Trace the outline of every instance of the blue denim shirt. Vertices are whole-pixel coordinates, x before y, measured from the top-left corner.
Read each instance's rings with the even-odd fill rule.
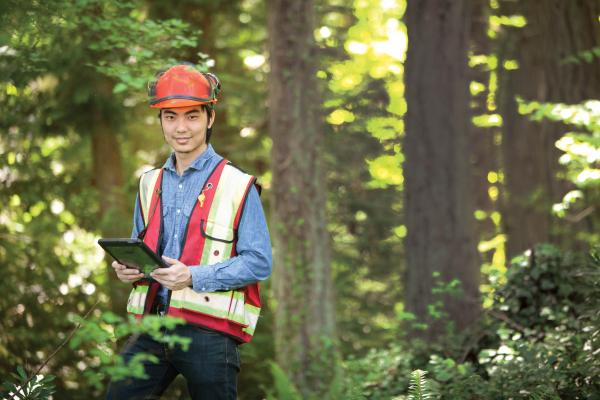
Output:
[[[272,268],[272,258],[270,238],[264,214],[257,190],[254,185],[249,192],[243,213],[238,226],[238,239],[236,244],[237,256],[215,264],[190,266],[190,271],[192,275],[193,289],[198,292],[206,292],[238,288],[268,278]],[[222,159],[209,144],[206,150],[179,176],[176,170],[173,153],[164,164],[162,191],[163,223],[163,239],[160,245],[161,254],[178,260],[181,255],[185,229],[194,205],[200,193],[201,188],[210,173]],[[132,238],[137,238],[138,234],[145,228],[139,208],[139,202],[136,200],[133,223]],[[169,290],[161,286],[158,295],[166,304]]]

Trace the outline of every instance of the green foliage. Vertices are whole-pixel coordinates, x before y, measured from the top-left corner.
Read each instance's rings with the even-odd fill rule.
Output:
[[[102,389],[108,378],[119,380],[127,377],[146,378],[143,363],[147,361],[159,362],[155,355],[139,353],[127,363],[115,351],[116,343],[123,338],[145,334],[152,336],[156,341],[167,344],[169,348],[179,346],[186,351],[189,347],[190,339],[166,333],[162,328],[171,329],[186,322],[180,319],[169,317],[148,316],[138,321],[131,315],[124,319],[110,312],[105,312],[96,320],[86,320],[76,317],[75,319],[81,326],[69,343],[70,349],[88,348],[89,368],[82,372],[89,384],[98,389]]]
[[[143,334],[148,334],[159,342],[167,344],[169,348],[180,345],[183,350],[187,350],[191,339],[169,334],[169,330],[185,322],[180,319],[168,317],[149,316],[139,321],[132,316],[124,319],[110,312],[103,312],[100,317],[89,320],[78,316],[72,318],[77,325],[74,329],[74,335],[67,337],[68,347],[73,350],[85,351],[85,362],[88,367],[81,374],[88,385],[102,392],[108,379],[118,380],[130,377],[141,378],[148,378],[144,368],[144,363],[149,362],[155,363],[159,361],[155,355],[143,353],[138,353],[127,363],[115,352],[117,342],[126,337],[134,337]],[[38,375],[30,379],[21,365],[17,369],[17,383],[7,382],[2,383],[6,393],[13,392],[18,394],[20,390],[27,395],[26,399],[47,399],[55,390],[53,383],[54,376],[46,376]],[[44,363],[48,362],[51,357],[62,349],[65,343],[62,343]],[[22,391],[22,387],[28,388]]]
[[[266,390],[268,400],[284,399],[295,400],[301,400],[302,398],[297,388],[296,388],[291,380],[283,370],[274,362],[270,362],[271,372],[273,376],[274,391],[270,390]]]
[[[358,358],[351,356],[343,362],[345,392],[343,398],[354,399],[388,399],[406,391],[409,385],[409,378],[414,356],[408,349],[397,343],[395,343],[382,350],[372,349],[363,357]]]
[[[156,71],[175,59],[167,55],[175,56],[177,50],[195,46],[198,33],[191,30],[188,24],[176,19],[160,21],[148,19],[139,1],[133,0],[127,1],[103,0],[75,1],[54,0],[33,3],[26,14],[15,7],[5,17],[9,29],[15,29],[6,44],[12,51],[13,62],[9,64],[0,63],[4,74],[15,83],[28,83],[32,78],[59,69],[68,71],[75,68],[89,68],[116,80],[114,92],[119,93],[131,88],[140,91]],[[75,43],[74,47],[65,52],[64,43]],[[80,91],[79,100],[90,95]]]
[[[273,387],[262,387],[267,395],[268,400],[284,399],[297,400],[303,399],[310,400],[336,400],[344,397],[344,384],[342,376],[342,371],[337,362],[334,371],[323,372],[330,373],[334,376],[329,382],[329,386],[323,389],[320,393],[312,395],[303,393],[294,383],[288,374],[276,363],[271,361],[269,363],[273,380]],[[321,365],[327,365],[324,361]]]
[[[598,231],[600,220],[597,213],[593,212],[596,204],[600,201],[600,101],[596,100],[589,100],[579,104],[541,103],[534,101],[527,102],[522,99],[517,99],[520,113],[529,115],[531,119],[536,121],[547,120],[558,122],[577,128],[579,132],[568,132],[556,142],[556,147],[564,153],[559,159],[560,163],[565,166],[566,174],[563,178],[567,179],[577,188],[566,193],[561,202],[554,205],[553,210],[556,215],[571,222],[579,222],[585,219],[588,223],[588,229],[579,233],[579,238],[589,243],[597,243],[600,238]]]
[[[562,324],[579,324],[578,318],[582,316],[587,306],[586,302],[594,296],[598,290],[593,280],[582,280],[581,274],[587,274],[592,272],[583,267],[573,268],[584,264],[580,255],[562,254],[555,248],[549,245],[540,245],[513,260],[513,264],[507,273],[507,284],[496,292],[496,307],[514,323],[514,327],[520,327],[522,335],[542,335],[557,328],[566,329],[570,328]]]
[[[25,400],[47,400],[55,392],[55,388],[53,384],[54,376],[50,375],[45,376],[41,375],[36,375],[35,377],[29,378],[22,366],[17,366],[17,374],[12,374],[15,379],[16,383],[5,381],[3,383],[4,391],[0,393],[3,399],[12,400],[22,399]]]
[[[595,59],[600,58],[600,47],[595,47],[588,50],[584,50],[570,56],[566,57],[563,61],[564,64],[574,64],[589,63],[593,63]]]
[[[384,8],[377,0],[345,2],[328,2],[319,7],[320,19],[316,33],[321,59],[321,68],[316,76],[321,80],[325,99],[323,116],[329,116],[326,128],[326,148],[329,230],[335,239],[332,243],[332,267],[336,284],[338,325],[342,350],[345,354],[362,353],[375,346],[393,340],[395,319],[394,306],[401,301],[403,264],[402,243],[405,232],[402,228],[402,153],[400,142],[405,127],[401,118],[405,106],[402,62],[405,56],[406,34],[404,24],[401,19],[406,5],[406,1],[388,2]]]
[[[600,360],[594,355],[600,348],[600,314],[597,308],[597,299],[600,295],[600,256],[597,251],[590,255],[563,253],[548,245],[540,245],[524,256],[516,258],[508,270],[507,283],[497,288],[494,304],[485,314],[478,325],[473,327],[463,336],[449,336],[441,346],[412,343],[400,352],[397,347],[372,352],[378,356],[375,360],[372,355],[347,361],[344,365],[348,383],[347,397],[389,398],[409,393],[409,385],[401,375],[382,372],[392,368],[407,375],[414,369],[428,370],[432,393],[439,393],[440,399],[485,399],[489,400],[518,399],[598,399],[600,391]],[[374,381],[368,385],[356,383],[363,382],[367,365],[376,366],[380,375],[373,375]],[[385,365],[377,365],[376,360],[386,360]],[[425,359],[421,356],[430,353]]]

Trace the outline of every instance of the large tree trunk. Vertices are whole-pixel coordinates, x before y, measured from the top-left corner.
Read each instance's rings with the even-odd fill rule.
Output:
[[[405,162],[405,207],[408,232],[406,242],[407,261],[406,308],[422,319],[433,324],[423,335],[428,338],[437,338],[442,332],[442,324],[428,320],[428,305],[438,300],[431,292],[435,283],[431,273],[439,271],[444,282],[459,278],[464,294],[461,298],[445,297],[445,310],[457,329],[461,330],[473,321],[479,313],[479,293],[480,271],[475,237],[469,156],[469,107],[467,51],[470,25],[470,10],[468,1],[443,1],[424,0],[407,2],[407,27],[410,44],[408,49],[406,67],[406,91],[408,110],[406,115]]]
[[[509,14],[522,13],[528,22],[524,28],[516,29],[507,28],[501,41],[499,66],[507,59],[517,59],[518,69],[513,71],[500,69],[499,92],[499,104],[504,123],[502,145],[506,189],[503,201],[503,213],[504,229],[508,237],[507,256],[512,257],[540,242],[553,242],[571,247],[579,245],[574,240],[576,232],[584,228],[583,223],[575,224],[553,217],[551,213],[553,203],[559,202],[569,189],[568,182],[558,178],[560,152],[554,144],[569,129],[562,124],[548,121],[532,122],[528,116],[519,115],[515,97],[519,96],[528,101],[576,103],[598,97],[600,85],[599,63],[597,57],[593,63],[564,63],[565,58],[600,45],[600,27],[597,22],[600,6],[600,2],[585,0],[531,0],[514,4],[505,2],[503,12]]]
[[[272,230],[275,248],[273,277],[275,304],[275,345],[278,364],[282,366],[305,396],[322,393],[326,389],[334,371],[335,349],[334,299],[330,265],[329,237],[326,229],[324,172],[322,158],[322,118],[319,109],[321,103],[315,75],[316,69],[315,46],[313,37],[314,21],[314,6],[312,1],[272,0],[269,9],[269,44],[271,68],[269,92],[270,113],[269,130],[273,140],[272,155],[273,185],[273,217]]]
[[[97,94],[86,108],[93,123],[89,126],[91,137],[92,172],[92,183],[97,191],[99,203],[98,224],[96,228],[100,230],[104,237],[117,237],[130,236],[132,205],[125,203],[124,189],[123,166],[120,144],[117,137],[114,126],[114,116],[105,105],[112,101],[112,83],[104,78],[96,79]],[[109,284],[110,301],[112,312],[121,313],[125,310],[130,287],[119,281],[113,269],[109,267],[107,273]],[[107,255],[106,260],[109,264],[114,260]]]

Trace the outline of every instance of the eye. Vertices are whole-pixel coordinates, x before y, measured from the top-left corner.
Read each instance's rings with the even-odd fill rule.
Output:
[[[189,114],[188,119],[193,121],[197,119],[198,119],[198,115],[190,115]]]
[[[170,121],[174,120],[174,116],[172,115],[165,115],[164,118],[165,120]]]

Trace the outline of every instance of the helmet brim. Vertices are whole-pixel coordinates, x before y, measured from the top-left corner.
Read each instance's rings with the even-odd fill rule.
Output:
[[[149,106],[152,108],[169,108],[186,107],[200,105],[204,104],[208,104],[211,102],[201,102],[196,100],[184,99],[168,99]]]

